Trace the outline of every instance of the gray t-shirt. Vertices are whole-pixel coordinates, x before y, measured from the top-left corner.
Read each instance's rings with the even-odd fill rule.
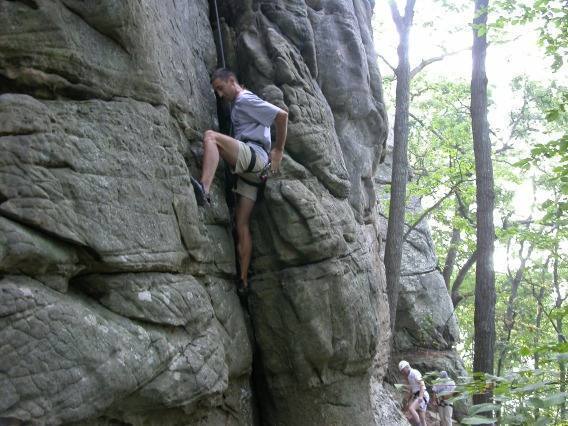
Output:
[[[437,394],[446,393],[450,393],[454,391],[456,386],[454,381],[450,379],[446,379],[446,380],[434,385],[432,389]]]
[[[271,148],[271,140],[270,127],[280,109],[277,107],[263,100],[248,90],[244,90],[233,102],[231,117],[235,139],[245,142],[254,149],[256,154],[265,162],[269,159],[267,153]],[[257,141],[262,147],[257,144],[251,143],[247,141]]]

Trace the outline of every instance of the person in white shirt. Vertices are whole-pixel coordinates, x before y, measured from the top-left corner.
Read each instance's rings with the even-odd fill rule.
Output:
[[[415,425],[427,426],[426,419],[426,410],[429,399],[429,395],[426,389],[421,373],[417,369],[412,369],[407,361],[403,360],[399,362],[399,371],[401,372],[406,385],[408,394],[406,400],[402,405],[405,407],[404,411],[408,413],[410,422]]]
[[[435,394],[436,401],[439,409],[438,410],[442,426],[452,426],[453,404],[447,400],[452,396],[456,386],[454,381],[448,377],[448,373],[445,371],[441,371],[439,375],[440,379],[433,387],[432,389]]]

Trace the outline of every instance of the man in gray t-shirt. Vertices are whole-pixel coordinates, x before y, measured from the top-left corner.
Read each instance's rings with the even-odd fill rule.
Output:
[[[252,250],[252,240],[250,232],[250,220],[260,182],[260,173],[266,166],[270,157],[272,173],[276,173],[279,169],[282,158],[287,132],[288,116],[287,112],[261,99],[256,95],[240,86],[235,74],[230,70],[222,68],[215,71],[211,79],[213,88],[220,98],[232,103],[231,117],[235,138],[210,130],[206,131],[203,142],[203,167],[200,181],[191,178],[198,204],[203,205],[209,203],[209,191],[221,156],[239,177],[236,190],[238,197],[235,214],[237,235],[237,248],[240,264],[240,276],[239,289],[244,291],[248,290],[248,272]],[[275,123],[276,135],[274,147],[271,147],[270,125]]]
[[[439,375],[439,379],[433,387],[438,407],[438,411],[440,418],[440,426],[452,426],[453,405],[450,399],[453,395],[456,387],[455,383],[448,375],[447,371],[441,371]]]
[[[232,103],[231,116],[231,120],[233,127],[234,138],[240,141],[243,141],[252,148],[265,164],[268,160],[268,152],[270,152],[271,144],[270,126],[281,109],[263,100],[248,90],[243,90],[237,98]]]

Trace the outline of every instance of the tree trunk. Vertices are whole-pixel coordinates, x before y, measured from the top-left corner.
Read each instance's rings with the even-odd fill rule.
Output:
[[[408,170],[408,160],[407,156],[408,134],[410,68],[408,54],[409,44],[409,34],[412,23],[415,0],[407,0],[404,17],[401,16],[395,2],[391,0],[390,5],[393,19],[396,25],[400,39],[398,50],[398,66],[396,70],[397,83],[396,90],[396,101],[394,131],[394,139],[390,203],[387,235],[384,258],[388,291],[391,331],[395,327],[399,288],[405,212],[406,200],[406,189]]]
[[[487,42],[485,33],[486,29],[488,0],[475,0],[474,35],[472,54],[473,61],[471,87],[471,110],[476,176],[477,228],[477,256],[474,325],[474,354],[473,367],[474,373],[484,373],[493,374],[494,366],[495,326],[495,277],[493,264],[494,244],[494,226],[493,221],[494,199],[493,173],[487,116],[487,80],[485,65]],[[491,402],[491,390],[484,393],[475,395],[473,399],[475,404]]]
[[[542,285],[537,296],[533,287],[533,294],[537,300],[537,313],[535,321],[535,329],[540,330],[542,322],[543,312],[543,302],[545,291],[545,287]],[[540,355],[537,349],[540,343],[540,335],[537,331],[534,335],[533,342],[535,350],[533,355],[534,365],[534,369],[537,370],[540,368]],[[534,415],[535,419],[539,417],[539,408],[535,407]],[[548,264],[547,261],[545,268]]]
[[[451,289],[451,278],[457,255],[458,246],[461,240],[460,228],[453,228],[452,232],[452,236],[450,241],[450,245],[446,257],[442,274],[448,291],[452,290]]]
[[[471,268],[475,263],[477,259],[477,251],[474,251],[470,256],[466,262],[461,268],[458,273],[452,285],[451,294],[452,302],[455,309],[463,297],[459,292],[459,290],[467,274]]]
[[[560,210],[557,210],[555,228],[555,236],[556,238],[553,256],[553,283],[556,295],[555,303],[555,307],[558,313],[562,307],[565,297],[563,297],[559,275],[559,262],[560,252],[559,229],[559,225],[561,218]],[[566,392],[566,366],[564,360],[559,356],[559,373],[560,393]],[[560,344],[566,343],[566,339],[563,332],[563,316],[559,315],[556,320],[557,341]],[[566,402],[564,401],[560,407],[560,419],[565,420],[566,418]]]
[[[535,329],[540,330],[542,322],[543,314],[543,310],[542,306],[544,297],[545,289],[542,285],[537,296],[536,293],[533,293],[537,301],[537,314],[535,320]],[[535,370],[538,370],[540,367],[540,354],[536,349],[533,355],[534,365]],[[540,333],[536,332],[534,335],[533,342],[534,348],[538,348],[540,341]]]
[[[512,332],[514,327],[516,313],[515,312],[515,305],[519,287],[522,282],[527,260],[529,259],[533,249],[532,244],[529,248],[526,256],[523,256],[524,241],[519,251],[519,256],[521,260],[521,263],[514,277],[511,281],[511,290],[509,296],[505,318],[503,319],[504,329],[506,332],[506,339],[499,355],[497,367],[497,376],[501,376],[507,353],[508,350]]]

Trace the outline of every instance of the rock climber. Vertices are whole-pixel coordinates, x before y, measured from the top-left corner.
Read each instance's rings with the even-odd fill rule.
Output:
[[[454,381],[449,377],[447,371],[441,371],[439,374],[439,381],[435,383],[432,389],[435,394],[435,400],[437,401],[438,409],[438,413],[440,417],[440,424],[443,426],[452,426],[453,405],[449,400],[453,395],[456,386]]]
[[[205,131],[203,143],[203,161],[201,177],[199,181],[191,177],[197,202],[201,206],[210,205],[210,190],[219,161],[219,157],[223,158],[238,177],[237,185],[235,191],[238,196],[235,213],[237,240],[237,250],[239,258],[240,274],[238,285],[239,292],[245,293],[249,290],[248,274],[252,251],[252,240],[250,230],[250,219],[261,182],[260,174],[270,165],[270,171],[273,175],[278,172],[282,158],[287,134],[288,113],[280,108],[260,98],[240,85],[235,73],[226,68],[219,68],[212,74],[211,81],[214,90],[222,100],[231,103],[231,118],[234,138],[211,130]],[[270,126],[275,123],[276,134],[274,146],[271,146]]]
[[[414,425],[427,426],[426,419],[426,411],[429,400],[429,395],[426,389],[421,373],[417,369],[412,369],[409,363],[402,359],[399,363],[399,370],[401,373],[407,389],[407,395],[403,403],[404,410],[408,415],[408,420]]]

